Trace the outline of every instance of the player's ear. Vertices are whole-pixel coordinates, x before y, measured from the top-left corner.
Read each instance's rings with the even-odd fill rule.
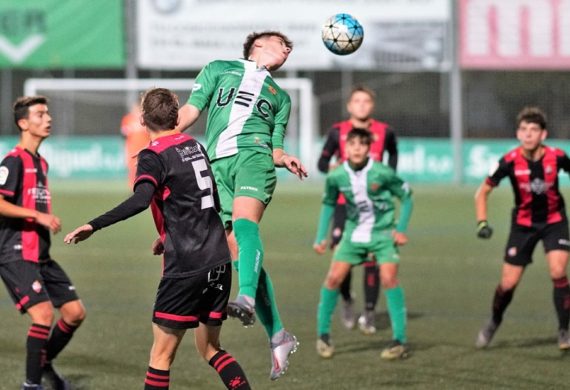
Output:
[[[544,141],[547,137],[548,133],[547,129],[543,129],[541,136],[541,141]]]
[[[27,131],[29,126],[29,122],[27,118],[20,118],[17,123],[20,130],[23,131]]]
[[[142,115],[139,116],[139,121],[141,126],[146,127],[146,122],[145,124],[144,119]]]

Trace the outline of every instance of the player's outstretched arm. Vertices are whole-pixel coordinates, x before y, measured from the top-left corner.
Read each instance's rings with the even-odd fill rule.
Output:
[[[86,224],[77,228],[73,231],[65,236],[64,241],[67,244],[75,244],[79,242],[83,241],[89,238],[93,234],[94,230],[92,226],[88,224]]]
[[[282,149],[273,149],[273,158],[275,166],[280,167],[284,167],[297,176],[301,179],[308,177],[308,173],[307,171],[298,158],[289,155]]]
[[[178,112],[179,116],[179,122],[176,129],[180,131],[184,131],[196,122],[200,115],[200,110],[194,106],[188,103],[187,103],[181,107]]]
[[[493,230],[487,221],[487,202],[489,194],[493,191],[493,187],[485,182],[478,188],[475,194],[475,206],[477,225],[477,235],[479,238],[486,239],[490,238],[492,236]]]

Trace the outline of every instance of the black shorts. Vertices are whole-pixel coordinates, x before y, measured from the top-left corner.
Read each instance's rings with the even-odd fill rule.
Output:
[[[216,267],[208,272],[204,272],[190,277],[182,278],[163,278],[160,282],[154,307],[152,322],[165,327],[175,329],[185,329],[198,327],[199,322],[213,326],[220,326],[227,317],[227,307],[231,286],[231,275],[232,271],[230,263]]]
[[[50,301],[54,307],[59,308],[65,303],[79,299],[71,281],[59,264],[53,260],[38,263],[21,260],[0,264],[0,276],[4,282],[9,293],[17,308],[21,313],[25,313],[31,307],[41,302]]]
[[[343,232],[347,214],[346,209],[346,204],[337,204],[334,211],[333,220],[333,224],[331,234],[331,243],[330,245],[331,249],[335,248],[341,240]]]
[[[545,253],[555,250],[561,250],[570,251],[569,229],[567,220],[552,224],[546,224],[539,226],[526,227],[513,223],[511,229],[505,252],[504,261],[512,265],[525,266],[532,263],[532,254],[539,241],[542,240]]]

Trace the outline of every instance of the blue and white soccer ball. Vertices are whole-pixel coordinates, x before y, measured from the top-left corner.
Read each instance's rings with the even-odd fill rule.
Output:
[[[351,15],[343,13],[339,13],[328,18],[322,28],[322,40],[328,50],[337,55],[347,55],[353,53],[361,46],[364,35],[363,29],[360,23]]]

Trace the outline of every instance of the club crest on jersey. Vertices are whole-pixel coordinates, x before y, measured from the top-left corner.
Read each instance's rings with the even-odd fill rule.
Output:
[[[380,188],[380,184],[378,183],[371,183],[370,187],[371,191],[376,191]]]
[[[273,95],[276,95],[277,93],[276,89],[273,86],[269,85],[268,88],[269,92]]]
[[[35,280],[32,284],[32,288],[34,292],[39,293],[41,292],[42,288],[42,287],[41,283],[37,280]]]

